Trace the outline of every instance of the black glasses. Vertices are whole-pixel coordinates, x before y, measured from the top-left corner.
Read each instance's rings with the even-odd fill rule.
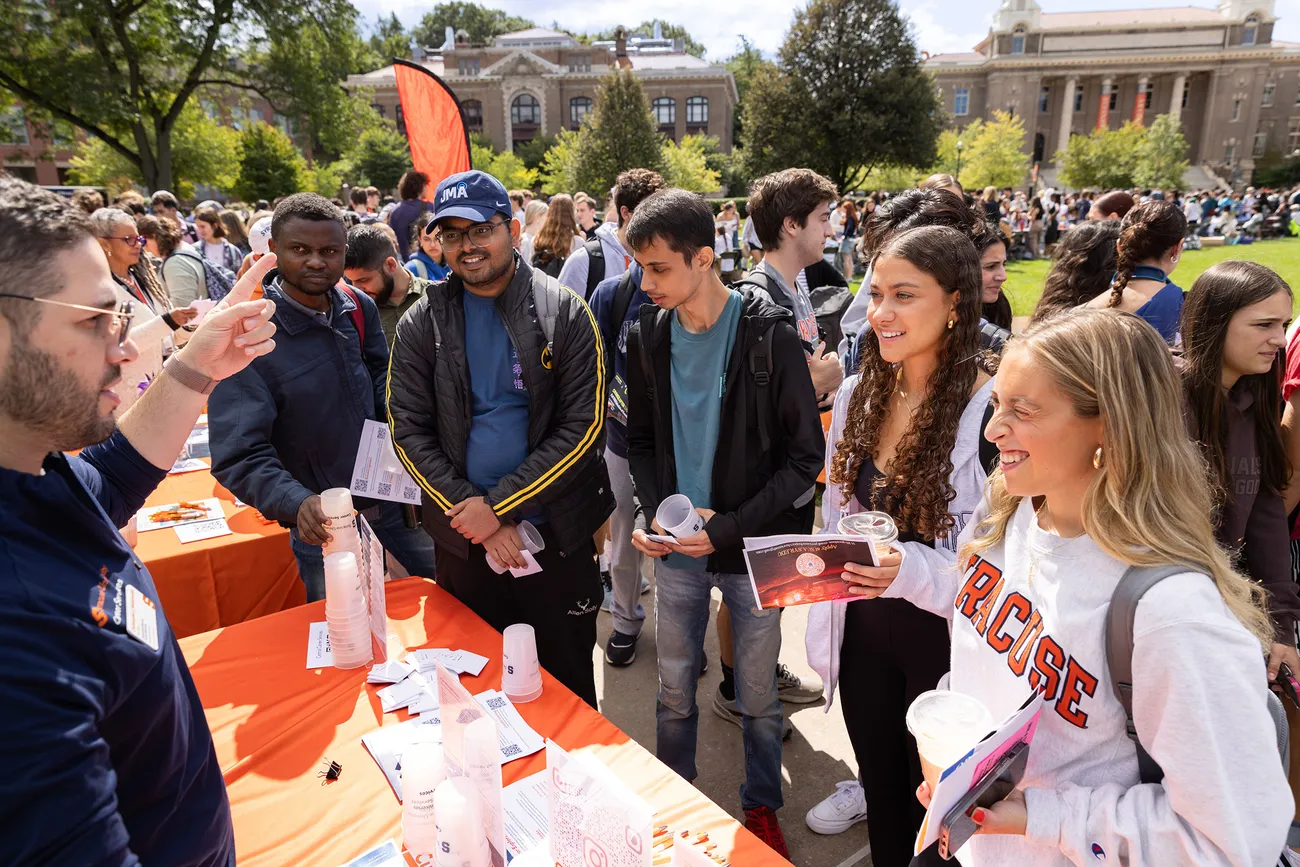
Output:
[[[124,347],[129,335],[134,315],[133,304],[130,300],[121,302],[115,311],[49,299],[9,293],[0,293],[0,297],[32,301],[74,309],[92,312],[112,317],[112,323],[109,329],[117,329],[115,337],[118,347]],[[112,330],[110,330],[110,337],[114,336]]]
[[[468,236],[473,246],[478,247],[486,247],[491,242],[492,236],[496,228],[506,224],[505,221],[496,221],[474,226],[464,231],[460,230],[442,229],[438,230],[437,236],[442,244],[454,249],[461,246],[464,238]]]
[[[129,245],[134,246],[144,247],[147,240],[142,234],[135,236],[130,236],[122,237],[110,236],[105,239],[112,240],[116,240],[121,241]]]

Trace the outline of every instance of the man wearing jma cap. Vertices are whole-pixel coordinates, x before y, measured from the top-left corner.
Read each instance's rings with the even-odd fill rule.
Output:
[[[515,255],[512,242],[519,232],[506,189],[490,175],[474,170],[444,179],[434,195],[434,214],[451,277],[432,286],[399,322],[389,373],[389,419],[399,457],[423,489],[423,523],[437,546],[437,582],[498,630],[519,622],[534,626],[540,664],[594,707],[596,703],[592,658],[602,590],[592,537],[613,510],[613,499],[603,457],[606,372],[600,332],[588,308],[578,296]],[[538,531],[546,547],[533,555],[541,571],[526,575],[496,572],[489,561],[523,572],[525,544],[517,527],[526,520]]]

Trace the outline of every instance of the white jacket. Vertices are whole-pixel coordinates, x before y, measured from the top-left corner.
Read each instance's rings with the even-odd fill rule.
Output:
[[[948,537],[936,540],[935,547],[913,542],[895,544],[904,554],[899,576],[952,567],[956,559],[956,539],[981,501],[987,474],[979,459],[979,447],[984,415],[991,396],[991,379],[973,395],[961,417],[952,455],[953,471],[949,479],[956,494],[949,510],[956,520],[955,531]],[[825,712],[830,710],[837,683],[847,604],[861,604],[870,600],[819,602],[810,608],[805,641],[808,665],[822,677],[826,697]],[[855,497],[845,504],[839,486],[829,481],[831,459],[842,436],[851,395],[858,381],[857,375],[845,379],[837,393],[826,443],[827,484],[823,499],[823,532],[834,532],[842,516],[864,510]]]
[[[1207,866],[1272,867],[1281,853],[1294,810],[1266,703],[1266,675],[1260,644],[1231,614],[1211,579],[1195,571],[1169,577],[1152,588],[1137,606],[1134,628],[1134,720],[1141,742],[1165,773],[1160,784],[1140,784],[1135,747],[1126,734],[1126,716],[1112,689],[1105,649],[1105,616],[1125,565],[1104,553],[1088,535],[1066,539],[1041,531],[1028,498],[1010,520],[1003,542],[980,553],[969,569],[906,568],[913,550],[885,596],[901,598],[950,620],[952,632],[950,688],[982,700],[996,719],[1004,718],[1037,689],[1047,695],[1023,780],[1028,817],[1025,836],[976,836],[957,854],[963,865],[1037,867],[1114,863],[1137,867]]]

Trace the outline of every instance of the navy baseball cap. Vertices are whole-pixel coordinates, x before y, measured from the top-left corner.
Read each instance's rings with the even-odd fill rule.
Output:
[[[496,178],[482,171],[472,170],[449,176],[438,185],[434,198],[434,222],[449,217],[461,218],[486,223],[498,212],[509,218],[512,214],[511,203],[506,189]]]

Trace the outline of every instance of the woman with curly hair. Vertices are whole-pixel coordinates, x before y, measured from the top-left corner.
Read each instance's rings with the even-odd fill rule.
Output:
[[[1110,285],[1110,294],[1099,296],[1086,304],[1089,308],[1102,309],[1111,308],[1134,314],[1150,323],[1170,345],[1176,344],[1184,293],[1169,277],[1180,259],[1187,223],[1182,211],[1174,202],[1162,200],[1144,203],[1133,207],[1123,218],[1117,248],[1116,273]]]
[[[1086,221],[1065,233],[1054,249],[1052,266],[1045,282],[1043,291],[1030,322],[1035,323],[1058,311],[1070,309],[1086,303],[1108,291],[1116,269],[1117,244],[1120,234],[1120,223],[1116,220]]]
[[[835,528],[843,515],[865,510],[888,512],[899,529],[899,549],[883,556],[882,564],[909,571],[948,568],[956,562],[956,537],[980,498],[988,464],[996,455],[990,446],[981,460],[982,429],[992,384],[980,346],[981,269],[979,256],[966,234],[945,226],[924,226],[893,235],[881,248],[872,266],[867,331],[862,341],[860,373],[845,380],[836,398],[827,445],[827,488],[823,500],[824,527]],[[884,604],[822,603],[810,610],[807,638],[809,662],[823,678],[829,702],[838,683],[845,721],[860,769],[861,788],[847,782],[808,814],[809,827],[821,833],[838,833],[868,814],[872,862],[880,867],[907,866],[924,812],[911,796],[922,779],[914,742],[905,726],[905,712],[915,696],[934,687],[948,667],[948,630],[944,619],[898,599]]]

